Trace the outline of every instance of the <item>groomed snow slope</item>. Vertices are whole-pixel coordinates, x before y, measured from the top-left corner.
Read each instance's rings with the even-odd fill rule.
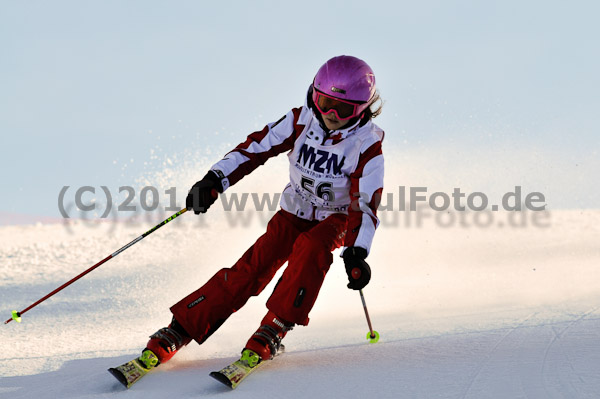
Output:
[[[382,225],[369,259],[374,279],[364,291],[375,328],[382,334],[379,344],[366,343],[366,325],[358,293],[346,289],[343,264],[337,256],[312,314],[309,327],[297,327],[286,338],[287,351],[230,393],[207,375],[235,358],[265,312],[264,304],[274,285],[252,300],[202,346],[192,344],[127,392],[105,370],[132,358],[145,345],[148,335],[169,322],[168,306],[200,285],[221,267],[229,267],[263,230],[266,215],[254,214],[254,223],[244,227],[227,222],[225,213],[216,210],[203,224],[192,213],[163,228],[28,313],[20,324],[14,322],[0,326],[0,398],[142,398],[243,397],[304,398],[308,397],[451,398],[600,398],[600,227],[600,211],[551,211],[547,227],[512,227],[496,225],[484,228],[455,226],[444,228],[429,222],[417,227]],[[0,312],[6,320],[14,308],[20,310],[136,237],[151,224],[102,223],[95,226],[76,221],[68,226],[59,224],[0,227]]]

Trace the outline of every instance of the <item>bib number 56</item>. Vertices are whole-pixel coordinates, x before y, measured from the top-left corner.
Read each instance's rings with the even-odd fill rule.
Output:
[[[325,201],[330,201],[330,202],[335,200],[335,196],[334,192],[332,188],[332,183],[328,182],[321,182],[315,187],[315,180],[305,176],[302,176],[301,183],[302,188],[322,199]]]

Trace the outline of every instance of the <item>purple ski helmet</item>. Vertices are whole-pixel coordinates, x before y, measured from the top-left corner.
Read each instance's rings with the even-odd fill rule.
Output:
[[[376,83],[374,74],[370,66],[362,60],[352,56],[343,55],[332,58],[319,68],[313,82],[313,90],[312,97],[313,101],[318,108],[318,99],[320,94],[338,99],[343,101],[345,100],[357,104],[353,113],[352,117],[360,115],[371,103],[374,98],[376,90]]]

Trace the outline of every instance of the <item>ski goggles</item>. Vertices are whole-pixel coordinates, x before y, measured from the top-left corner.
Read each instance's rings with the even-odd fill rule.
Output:
[[[347,120],[356,117],[363,110],[358,108],[365,103],[358,103],[333,97],[314,89],[313,102],[321,114],[325,115],[333,112],[339,120]]]

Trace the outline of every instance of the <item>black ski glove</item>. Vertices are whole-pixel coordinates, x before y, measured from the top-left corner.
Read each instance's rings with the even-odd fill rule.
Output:
[[[206,213],[210,206],[216,201],[218,194],[223,191],[221,181],[217,174],[211,170],[210,170],[203,179],[194,184],[190,190],[186,199],[186,206],[188,210],[193,210],[195,214]]]
[[[367,257],[367,252],[364,248],[358,247],[349,247],[344,251],[343,258],[346,270],[349,280],[348,288],[355,290],[361,290],[369,283],[371,276],[371,271],[369,266],[364,259]]]

